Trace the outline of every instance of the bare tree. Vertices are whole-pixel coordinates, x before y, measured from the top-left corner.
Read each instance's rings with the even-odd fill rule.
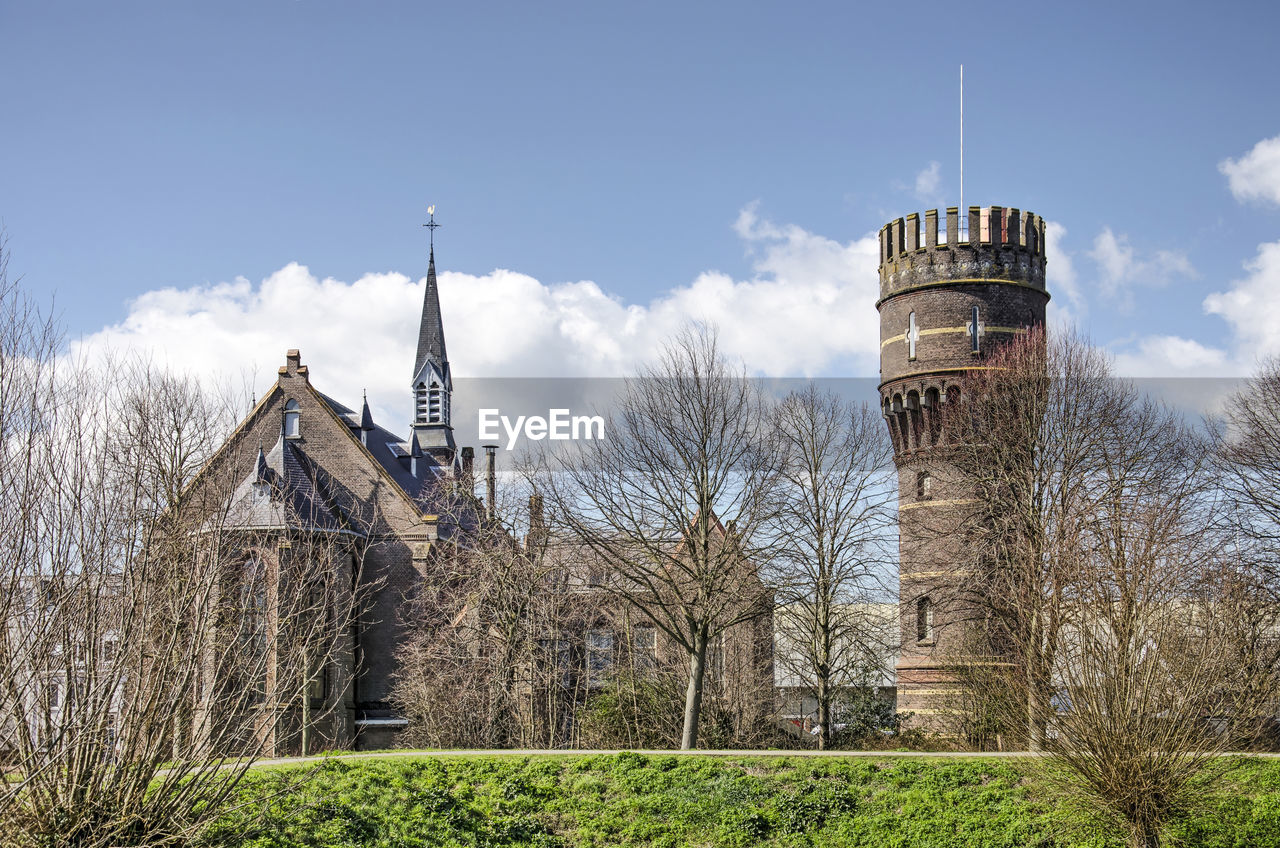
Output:
[[[1274,584],[1280,575],[1280,472],[1280,357],[1262,362],[1258,372],[1226,401],[1223,417],[1214,432],[1225,486],[1236,508],[1234,528],[1250,543],[1259,568],[1265,569],[1267,582]]]
[[[813,696],[817,704],[817,740],[820,750],[829,747],[834,723],[832,709],[839,688],[864,684],[870,673],[880,672],[896,646],[896,612],[889,628],[873,602],[886,594],[888,546],[894,496],[892,450],[879,415],[866,406],[849,403],[812,385],[783,399],[775,410],[777,434],[785,458],[779,490],[778,539],[774,572],[780,587],[780,604],[775,614],[781,642],[776,661]]]
[[[1069,779],[1065,785],[1125,832],[1132,846],[1157,846],[1169,821],[1187,808],[1225,766],[1219,756],[1234,740],[1209,720],[1229,710],[1253,711],[1263,699],[1260,688],[1245,697],[1233,688],[1239,677],[1233,655],[1245,636],[1234,615],[1248,606],[1219,529],[1214,475],[1210,472],[1208,443],[1196,428],[1128,383],[1111,377],[1105,358],[1071,335],[1045,344],[1033,335],[993,358],[988,369],[966,381],[962,398],[949,417],[953,468],[975,494],[964,532],[970,575],[964,587],[989,661],[975,663],[967,677],[1007,728],[1026,727],[1026,741],[1043,750]]]
[[[204,467],[228,427],[229,416],[194,385],[130,360],[96,368],[60,359],[57,327],[0,274],[0,658],[0,737],[12,767],[0,798],[0,826],[14,843],[88,846],[175,844],[189,838],[231,801],[237,783],[256,757],[286,740],[304,738],[341,700],[340,686],[316,686],[334,672],[353,610],[352,570],[358,567],[358,527],[318,526],[316,514],[299,514],[298,492],[261,463],[256,473],[250,457]],[[280,513],[290,528],[260,532],[237,520],[248,503]]]
[[[709,648],[719,635],[770,612],[772,600],[756,570],[767,554],[762,535],[774,511],[778,456],[759,389],[722,357],[713,331],[700,327],[684,331],[668,344],[656,363],[628,382],[606,427],[607,439],[583,443],[557,460],[550,493],[576,543],[601,567],[600,587],[633,605],[685,654],[688,665],[681,748],[696,748]]]
[[[403,614],[410,635],[402,649],[392,698],[410,721],[407,739],[415,744],[450,747],[559,747],[573,742],[577,709],[586,697],[582,636],[601,612],[599,594],[590,592],[579,567],[564,558],[553,514],[548,516],[534,478],[523,467],[510,474],[490,516],[483,517],[471,492],[459,491],[451,501],[467,531],[452,538],[435,559],[436,570],[406,603]]]
[[[1225,528],[1228,535],[1230,556],[1225,567],[1226,601],[1233,611],[1222,619],[1236,623],[1230,646],[1235,671],[1229,689],[1233,703],[1230,711],[1233,733],[1245,744],[1275,743],[1274,708],[1261,715],[1256,708],[1280,692],[1280,566],[1280,458],[1280,357],[1262,361],[1256,374],[1227,399],[1220,419],[1210,422],[1216,461],[1215,472],[1226,495]]]
[[[1123,826],[1133,846],[1158,846],[1165,825],[1204,791],[1232,740],[1207,721],[1222,709],[1223,688],[1232,678],[1229,638],[1234,628],[1219,618],[1225,611],[1220,538],[1213,531],[1204,439],[1173,413],[1118,382],[1111,383],[1116,419],[1103,433],[1100,459],[1083,522],[1077,572],[1069,587],[1071,623],[1061,642],[1055,671],[1061,702],[1040,707],[1047,729],[1046,749],[1070,770],[1088,800]]]
[[[1034,328],[996,353],[985,369],[976,370],[964,381],[959,402],[950,404],[944,419],[947,449],[938,452],[937,477],[958,479],[960,491],[973,493],[958,510],[965,572],[960,588],[961,617],[973,625],[972,651],[980,661],[968,672],[986,675],[991,668],[1012,668],[1024,678],[1014,690],[1026,700],[995,724],[1036,750],[1042,746],[1044,709],[1056,689],[1052,677],[1066,616],[1066,590],[1079,565],[1081,527],[1095,483],[1103,435],[1118,413],[1105,358],[1077,336],[1067,332],[1047,341],[1043,328]],[[951,524],[928,530],[951,533]]]

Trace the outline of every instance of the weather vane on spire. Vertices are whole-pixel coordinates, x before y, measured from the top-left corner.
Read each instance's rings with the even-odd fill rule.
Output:
[[[442,225],[435,222],[434,217],[435,205],[428,206],[429,221],[422,226],[429,228],[430,234],[430,247],[433,254],[434,248],[434,230]]]

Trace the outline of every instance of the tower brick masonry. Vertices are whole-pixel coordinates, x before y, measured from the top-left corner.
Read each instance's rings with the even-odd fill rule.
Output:
[[[899,507],[901,651],[897,666],[898,710],[914,714],[915,725],[947,733],[957,729],[952,719],[965,697],[956,670],[967,654],[972,621],[958,590],[963,574],[959,535],[964,506],[973,494],[957,481],[947,462],[943,409],[958,398],[965,373],[981,368],[995,349],[1044,321],[1049,296],[1045,286],[1045,228],[1043,218],[1011,207],[968,207],[966,228],[961,228],[958,207],[946,208],[945,230],[940,234],[938,210],[925,211],[923,231],[918,213],[890,222],[880,230],[880,297],[877,304],[881,322],[880,400],[893,443],[899,482]]]

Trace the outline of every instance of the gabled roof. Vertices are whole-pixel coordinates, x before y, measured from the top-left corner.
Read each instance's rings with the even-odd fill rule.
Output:
[[[360,441],[359,431],[363,429],[367,433],[364,446],[378,464],[406,495],[421,505],[420,498],[423,488],[447,476],[451,471],[428,454],[422,455],[418,462],[418,477],[411,474],[407,465],[401,458],[409,458],[410,448],[403,438],[380,426],[370,418],[366,429],[361,416],[333,398],[313,389],[317,395],[347,427],[356,441]]]
[[[473,522],[466,517],[468,509],[474,512],[474,506],[468,506],[463,496],[461,505],[454,503],[452,494],[446,495],[453,487],[436,485],[452,475],[461,475],[461,469],[456,458],[436,456],[434,451],[424,450],[417,463],[417,476],[409,472],[409,446],[401,437],[378,425],[367,412],[367,405],[358,413],[319,391],[306,378],[291,390],[309,393],[328,412],[334,425],[341,427],[356,447],[370,458],[379,475],[390,484],[390,489],[422,520],[435,523],[441,515],[459,516],[458,522],[465,527]],[[243,439],[282,394],[284,388],[278,383],[271,391],[266,392],[190,482],[189,487],[201,485],[215,467],[229,458],[231,446]],[[302,454],[304,463],[323,467],[323,457],[309,458]],[[235,499],[241,500],[250,482],[247,478],[235,493]],[[256,521],[255,514],[245,513],[247,519]],[[247,501],[238,507],[246,509]],[[264,460],[268,454],[260,451]]]
[[[452,465],[443,462],[430,451],[424,451],[416,441],[416,432],[407,445],[401,437],[378,425],[369,417],[366,430],[363,418],[336,400],[313,388],[311,389],[347,427],[355,441],[360,442],[359,431],[365,429],[366,436],[364,447],[385,473],[422,512],[437,515],[449,515],[464,525],[470,524],[467,516],[473,509],[463,498],[456,501],[451,500],[449,480],[458,478],[462,470],[455,459]],[[416,459],[417,476],[411,473],[409,458]]]
[[[239,529],[278,529],[287,528],[323,532],[353,532],[347,519],[324,490],[315,466],[298,446],[282,434],[269,452],[260,447],[254,468],[234,491],[226,523]]]

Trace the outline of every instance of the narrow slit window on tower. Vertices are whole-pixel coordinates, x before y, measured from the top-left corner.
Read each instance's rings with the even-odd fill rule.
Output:
[[[916,480],[916,494],[918,502],[932,499],[932,486],[931,475],[927,472],[918,472]]]
[[[300,438],[300,407],[296,400],[291,399],[285,404],[284,417],[284,434],[286,438]]]
[[[919,332],[916,323],[916,315],[914,311],[909,314],[909,324],[906,336],[908,347],[908,353],[910,361],[916,359],[916,344],[919,337]]]
[[[980,337],[981,333],[980,314],[979,306],[973,305],[971,313],[971,321],[968,328],[971,342],[971,352],[975,354],[980,353]]]
[[[933,638],[933,612],[930,599],[926,596],[921,598],[917,601],[916,618],[916,629],[917,641],[921,643],[931,642]]]

